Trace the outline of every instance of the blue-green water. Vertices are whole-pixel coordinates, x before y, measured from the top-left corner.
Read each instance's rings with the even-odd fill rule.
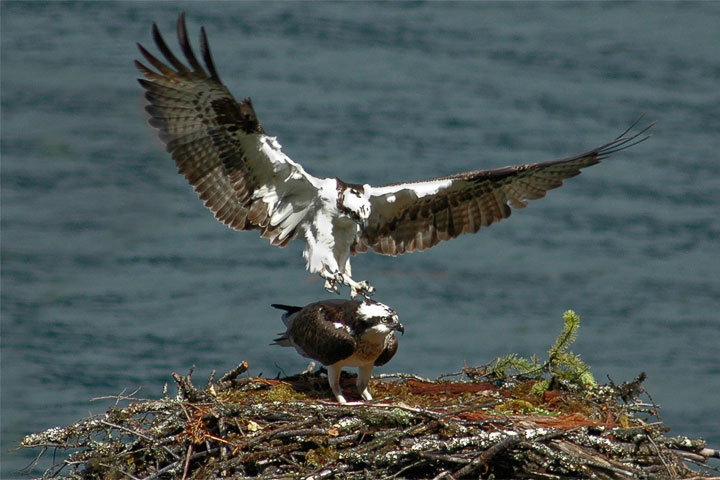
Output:
[[[2,478],[15,478],[36,452],[13,450],[23,435],[104,411],[113,400],[89,400],[142,387],[139,397],[157,397],[172,371],[185,372],[193,364],[199,378],[249,360],[252,374],[296,373],[308,363],[291,350],[268,346],[282,325],[270,303],[306,303],[328,297],[318,279],[305,273],[300,245],[274,249],[254,232],[234,233],[215,221],[196,198],[146,124],[132,60],[138,57],[135,41],[151,46],[150,25],[155,20],[174,45],[174,20],[183,8],[194,39],[201,24],[206,26],[220,74],[237,98],[251,95],[265,130],[279,138],[286,152],[313,174],[379,184],[554,158],[582,151],[612,139],[641,114],[657,122],[652,139],[591,169],[505,222],[423,252],[396,258],[367,254],[353,259],[353,274],[377,286],[379,299],[396,309],[407,329],[396,358],[379,372],[406,371],[429,377],[488,362],[505,353],[544,354],[560,330],[562,311],[572,307],[583,317],[580,337],[574,346],[599,379],[629,380],[642,371],[672,433],[703,437],[720,447],[720,219],[720,3],[713,3],[182,3],[76,3],[2,2]]]

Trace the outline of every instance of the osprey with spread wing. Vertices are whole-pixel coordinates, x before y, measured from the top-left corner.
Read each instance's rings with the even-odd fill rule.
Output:
[[[528,200],[542,198],[548,190],[559,187],[565,179],[578,175],[581,169],[649,138],[645,134],[652,124],[637,133],[627,135],[633,126],[613,141],[576,156],[545,162],[466,172],[439,178],[394,184],[378,187],[348,183],[336,178],[314,177],[283,153],[277,140],[267,134],[259,122],[249,98],[237,102],[220,80],[211,55],[205,31],[201,28],[200,49],[204,67],[194,54],[188,39],[184,16],[181,12],[177,22],[178,40],[188,65],[179,60],[168,47],[155,24],[152,29],[153,38],[165,61],[160,60],[138,44],[141,53],[154,70],[139,61],[134,62],[147,79],[139,79],[148,102],[149,124],[156,128],[179,169],[218,220],[236,230],[256,229],[274,245],[283,247],[297,237],[307,242],[303,253],[309,272],[321,274],[327,290],[337,291],[340,284],[350,286],[352,296],[373,294],[374,289],[365,281],[354,281],[351,275],[350,257],[370,249],[386,256],[426,249],[464,233],[472,233],[510,216],[512,209],[526,207]]]

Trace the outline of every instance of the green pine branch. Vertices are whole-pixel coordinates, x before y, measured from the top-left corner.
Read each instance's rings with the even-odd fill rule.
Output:
[[[518,375],[526,374],[539,369],[537,363],[522,357],[514,353],[502,357],[498,358],[491,364],[490,372],[493,376],[500,377],[505,377],[508,371],[513,371]]]
[[[561,354],[567,351],[568,347],[576,340],[581,318],[572,310],[568,310],[563,314],[564,328],[548,352],[549,358],[551,362]]]
[[[578,386],[597,385],[588,366],[581,360],[580,356],[569,351],[570,345],[576,340],[580,324],[580,318],[573,310],[568,310],[563,314],[564,327],[552,346],[548,351],[548,360],[541,364],[539,358],[534,355],[530,360],[513,353],[496,359],[490,367],[490,374],[500,378],[507,376],[509,371],[516,375],[535,376],[539,380],[532,392],[540,394],[549,388],[550,379],[543,377],[543,373],[547,373],[550,377],[557,377]]]

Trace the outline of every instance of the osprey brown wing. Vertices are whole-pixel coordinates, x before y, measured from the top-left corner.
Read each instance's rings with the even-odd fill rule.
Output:
[[[304,351],[307,356],[317,360],[326,365],[332,365],[351,356],[354,352],[357,345],[356,341],[348,331],[340,326],[346,324],[347,320],[352,317],[352,312],[356,306],[353,302],[345,302],[334,306],[331,302],[319,302],[305,307],[294,320],[292,326],[287,332],[287,336]]]
[[[373,187],[371,201],[373,210],[366,229],[359,234],[353,247],[353,254],[363,252],[370,248],[379,253],[393,255],[425,249],[465,233],[475,233],[480,229],[510,216],[513,208],[524,208],[528,201],[544,197],[547,191],[561,186],[564,180],[578,175],[581,169],[595,164],[612,154],[646,140],[649,136],[640,137],[650,128],[652,124],[636,134],[626,137],[627,131],[610,143],[573,157],[539,163],[503,167],[498,169],[474,171],[423,181]]]
[[[155,24],[152,29],[154,41],[167,63],[159,60],[138,43],[139,51],[154,70],[138,61],[134,63],[147,79],[138,79],[145,91],[145,96],[149,103],[146,109],[150,116],[149,123],[159,131],[159,136],[172,156],[179,170],[193,187],[204,204],[218,220],[236,230],[259,229],[263,237],[270,239],[273,244],[283,246],[291,240],[303,210],[314,196],[315,190],[311,180],[301,168],[282,153],[274,140],[267,137],[256,116],[249,97],[238,103],[221,82],[210,53],[205,30],[201,30],[201,53],[206,69],[201,65],[194,53],[189,42],[183,12],[177,20],[178,40],[189,67],[179,60],[168,47]],[[292,188],[297,205],[283,204],[284,192]],[[294,182],[282,182],[292,176]]]

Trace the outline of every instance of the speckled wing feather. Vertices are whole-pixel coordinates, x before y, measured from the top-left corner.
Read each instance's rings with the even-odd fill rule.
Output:
[[[196,58],[188,40],[184,17],[181,12],[177,22],[178,40],[189,67],[179,60],[168,47],[154,23],[152,37],[167,63],[159,60],[138,43],[141,54],[155,71],[138,61],[134,63],[147,79],[139,79],[149,103],[146,109],[150,115],[149,124],[158,129],[160,137],[175,161],[179,171],[185,176],[205,205],[219,221],[236,230],[257,229],[275,245],[284,246],[293,238],[297,226],[303,219],[317,192],[316,178],[309,175],[299,165],[284,155],[275,139],[266,135],[256,116],[249,97],[238,103],[221,82],[212,59],[204,29],[201,30],[201,52],[207,71]]]
[[[567,158],[539,163],[503,167],[490,170],[472,171],[435,179],[376,187],[372,187],[371,196],[372,212],[366,229],[359,233],[352,249],[353,254],[364,252],[371,248],[379,254],[396,255],[417,250],[421,251],[465,233],[472,233],[510,216],[513,208],[524,208],[529,201],[543,197],[547,191],[561,186],[564,180],[578,175],[581,169],[595,164],[614,153],[627,148],[647,139],[649,135],[641,137],[653,124],[635,134],[625,137],[634,124],[628,130],[611,142],[579,155]]]
[[[345,326],[352,328],[347,322],[352,318],[358,302],[352,302],[341,300],[328,300],[308,305],[294,315],[285,335],[302,350],[305,355],[320,362],[325,365],[331,365],[352,355],[357,347],[356,341]]]

